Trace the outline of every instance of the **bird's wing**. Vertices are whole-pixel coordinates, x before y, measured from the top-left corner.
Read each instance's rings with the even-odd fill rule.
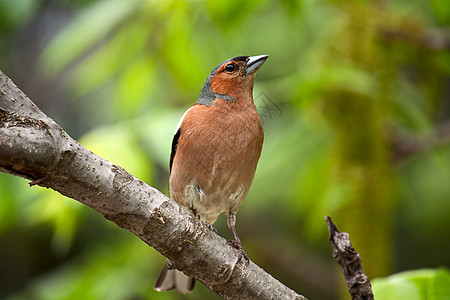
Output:
[[[169,172],[171,172],[173,162],[177,149],[178,143],[181,133],[181,127],[183,120],[188,112],[192,109],[195,105],[194,105],[185,112],[178,123],[175,133],[173,137],[171,151],[169,166]]]
[[[173,137],[171,151],[169,166],[169,172],[171,172],[173,162],[176,152],[181,131],[179,127]]]

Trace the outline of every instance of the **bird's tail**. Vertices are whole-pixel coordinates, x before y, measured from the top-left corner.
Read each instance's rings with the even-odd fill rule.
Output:
[[[195,286],[195,282],[194,278],[190,277],[179,271],[175,269],[169,269],[168,266],[169,261],[167,261],[164,266],[162,270],[156,280],[154,286],[155,290],[160,291],[168,291],[174,289],[176,289],[179,293],[183,294],[187,294],[192,292]]]

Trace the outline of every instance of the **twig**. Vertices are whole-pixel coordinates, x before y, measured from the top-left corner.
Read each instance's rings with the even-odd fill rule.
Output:
[[[364,273],[361,259],[359,253],[352,247],[348,233],[343,232],[339,232],[335,224],[334,224],[329,216],[325,217],[330,235],[329,236],[329,241],[333,249],[333,255],[340,267],[345,279],[348,289],[353,300],[370,300],[374,299],[369,279]]]

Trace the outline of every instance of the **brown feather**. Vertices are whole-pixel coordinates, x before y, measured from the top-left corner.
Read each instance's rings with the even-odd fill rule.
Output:
[[[261,153],[264,134],[253,100],[247,95],[232,102],[216,99],[211,106],[197,105],[192,107],[184,117],[180,127],[180,134],[176,151],[173,161],[170,182],[171,196],[176,202],[185,207],[193,209],[203,220],[213,223],[222,212],[236,211],[247,194],[253,179],[257,163]]]

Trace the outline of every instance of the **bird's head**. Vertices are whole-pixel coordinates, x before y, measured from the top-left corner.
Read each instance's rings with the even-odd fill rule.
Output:
[[[212,105],[214,100],[219,99],[230,101],[235,101],[241,97],[245,97],[252,94],[254,78],[256,72],[267,59],[269,55],[262,55],[258,56],[240,56],[232,58],[222,63],[214,69],[208,77],[204,85],[200,96],[197,103],[209,106]]]

